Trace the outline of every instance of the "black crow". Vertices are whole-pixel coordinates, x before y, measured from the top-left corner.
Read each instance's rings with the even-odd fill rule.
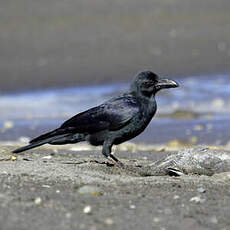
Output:
[[[161,89],[178,87],[178,83],[172,80],[159,78],[157,75],[150,71],[144,71],[137,74],[129,90],[121,95],[114,97],[100,105],[78,114],[66,121],[58,128],[50,132],[44,134],[30,141],[29,145],[15,150],[12,153],[17,153],[37,147],[46,144],[57,145],[77,143],[83,141],[87,141],[92,145],[96,146],[103,145],[102,153],[104,156],[113,160],[118,164],[123,165],[115,156],[111,154],[111,149],[114,144],[117,145],[133,138],[140,134],[147,126],[156,112],[157,106],[155,99],[155,94]]]

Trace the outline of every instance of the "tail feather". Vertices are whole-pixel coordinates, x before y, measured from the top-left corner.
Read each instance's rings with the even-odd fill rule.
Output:
[[[39,142],[31,144],[28,145],[17,149],[12,152],[14,153],[19,153],[27,150],[32,149],[39,146],[43,145],[47,143],[46,141],[43,141]]]
[[[39,136],[33,139],[29,142],[31,144],[39,142],[55,136],[58,135],[60,135],[61,134],[60,129],[55,129],[57,130],[54,130]]]
[[[30,143],[30,144],[26,146],[19,148],[13,151],[13,153],[19,153],[27,150],[32,149],[37,147],[48,143],[52,143],[52,141],[54,141],[69,135],[70,134],[62,134],[64,135],[59,135],[48,138],[40,141],[34,142],[35,141],[31,142]]]
[[[57,129],[52,131],[44,134],[40,136],[35,138],[29,142],[29,145],[19,148],[13,151],[13,153],[19,153],[27,150],[32,149],[37,147],[48,143],[53,145],[64,144],[68,144],[80,142],[85,140],[85,134],[72,133],[73,129],[74,128],[63,129],[59,128]]]

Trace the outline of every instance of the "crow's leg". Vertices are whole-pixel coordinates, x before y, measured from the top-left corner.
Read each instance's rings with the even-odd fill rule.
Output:
[[[110,159],[118,165],[122,167],[125,165],[113,155],[112,156],[111,151],[113,143],[108,141],[104,141],[103,146],[102,153],[106,158]]]

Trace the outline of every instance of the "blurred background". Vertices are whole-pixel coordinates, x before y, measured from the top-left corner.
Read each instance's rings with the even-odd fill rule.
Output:
[[[1,0],[0,13],[0,123],[1,130],[0,140],[4,141],[13,140],[22,140],[24,136],[30,138],[56,126],[74,114],[102,102],[116,92],[127,88],[134,75],[141,70],[150,69],[162,76],[168,76],[180,82],[181,88],[161,93],[158,98],[159,109],[157,117],[152,123],[150,128],[136,141],[153,143],[170,141],[173,137],[190,143],[227,144],[230,138],[227,130],[230,110],[229,98],[230,94],[229,78],[230,64],[230,1],[226,0],[126,0],[79,0],[16,0]]]

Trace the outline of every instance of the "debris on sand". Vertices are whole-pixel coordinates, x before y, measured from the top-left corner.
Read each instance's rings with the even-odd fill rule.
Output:
[[[204,203],[205,201],[205,199],[203,199],[199,196],[194,196],[196,197],[192,197],[190,200],[190,202],[193,202],[197,204]]]
[[[80,194],[84,194],[97,195],[102,195],[103,192],[102,191],[99,187],[87,185],[85,185],[83,186],[78,189],[78,193]]]
[[[36,205],[40,205],[42,203],[42,199],[40,197],[36,197],[38,198],[35,198],[34,202]]]
[[[87,214],[91,214],[92,210],[92,207],[90,206],[85,206],[83,210],[84,213]]]
[[[205,193],[207,191],[202,187],[201,187],[197,189],[197,192],[201,193]]]
[[[179,176],[182,174],[194,174],[211,176],[215,173],[218,173],[230,171],[230,153],[226,151],[222,150],[223,151],[213,149],[205,148],[191,148],[189,149],[180,150],[177,154],[172,154],[161,160],[151,164],[149,166],[158,168],[158,171],[164,172],[168,174],[171,172]]]
[[[109,226],[114,225],[114,220],[111,218],[106,218],[104,222],[105,224]]]

